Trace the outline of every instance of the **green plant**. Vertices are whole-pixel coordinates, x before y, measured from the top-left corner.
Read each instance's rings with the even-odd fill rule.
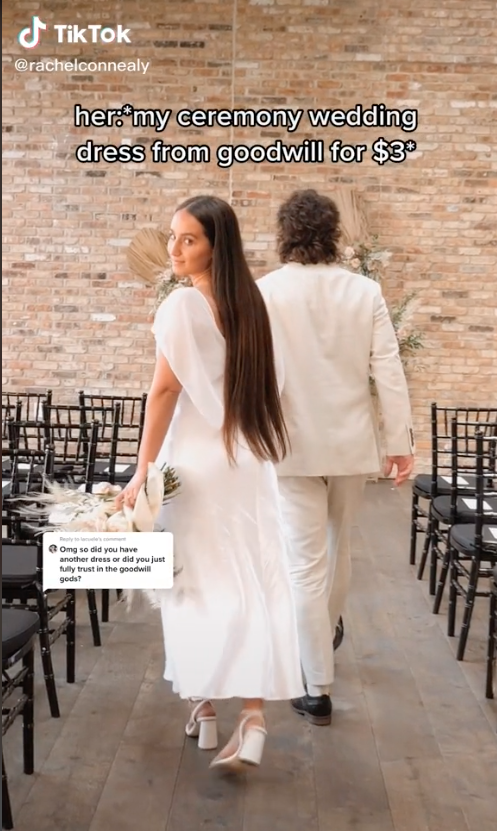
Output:
[[[160,274],[156,284],[155,303],[155,310],[159,307],[162,302],[167,298],[172,291],[181,286],[191,286],[192,284],[190,278],[179,278],[175,276],[173,270],[170,268]]]
[[[412,367],[415,355],[424,345],[423,333],[411,326],[417,292],[413,291],[407,294],[396,304],[389,309],[392,321],[397,337],[401,359],[406,369]],[[378,236],[373,236],[370,243],[359,242],[345,247],[341,255],[341,263],[350,270],[363,275],[381,284],[384,270],[390,259],[392,253],[380,248],[378,244]]]

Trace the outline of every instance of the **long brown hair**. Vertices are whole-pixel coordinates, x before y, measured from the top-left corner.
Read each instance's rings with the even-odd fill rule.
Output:
[[[263,298],[252,276],[244,254],[240,230],[236,214],[228,203],[214,196],[202,195],[185,200],[176,210],[185,210],[200,222],[212,247],[212,290],[226,344],[226,356],[224,390],[224,407],[225,415],[223,429],[224,441],[230,461],[234,461],[234,445],[238,429],[243,434],[249,447],[257,458],[277,462],[286,456],[288,436],[282,413],[275,368],[272,336],[269,318]]]

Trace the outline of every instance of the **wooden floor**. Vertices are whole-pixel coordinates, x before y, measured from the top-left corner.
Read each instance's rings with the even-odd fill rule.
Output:
[[[202,752],[184,734],[185,704],[177,700],[161,677],[163,664],[160,622],[155,611],[126,618],[122,604],[111,606],[111,623],[104,625],[104,647],[93,648],[84,602],[79,607],[77,684],[65,685],[63,643],[54,648],[63,718],[50,719],[40,670],[36,682],[36,774],[31,777],[21,774],[21,725],[13,725],[5,740],[5,754],[17,831],[358,831],[494,831],[497,826],[497,703],[484,700],[484,664],[487,606],[479,600],[464,664],[455,662],[455,643],[446,637],[446,614],[432,616],[425,582],[419,583],[408,563],[409,489],[398,492],[385,482],[367,486],[365,503],[354,536],[354,580],[345,621],[346,637],[337,655],[338,675],[333,691],[334,717],[332,727],[312,727],[291,712],[287,703],[268,707],[269,736],[262,768],[242,780],[221,779],[207,768],[211,753]],[[221,739],[228,738],[237,706],[227,702],[221,710]]]

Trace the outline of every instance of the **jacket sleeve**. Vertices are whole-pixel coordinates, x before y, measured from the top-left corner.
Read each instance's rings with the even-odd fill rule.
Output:
[[[374,301],[374,317],[370,367],[375,383],[380,405],[387,455],[393,456],[414,454],[415,448],[411,409],[407,383],[400,356],[397,338],[387,307],[379,286]]]

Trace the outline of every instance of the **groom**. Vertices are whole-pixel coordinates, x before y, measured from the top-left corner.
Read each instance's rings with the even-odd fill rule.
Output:
[[[332,711],[330,692],[334,676],[333,640],[347,597],[351,575],[350,536],[368,474],[380,472],[381,462],[377,444],[370,391],[370,376],[374,377],[382,415],[386,449],[385,476],[395,468],[397,486],[408,479],[413,469],[414,442],[408,391],[399,353],[396,335],[379,285],[371,279],[338,267],[339,213],[333,201],[313,190],[296,191],[278,210],[278,247],[282,267],[257,281],[269,311],[275,338],[283,349],[286,373],[281,403],[291,442],[291,452],[279,466],[278,476],[287,533],[289,562],[297,613],[302,667],[306,681],[307,696],[291,702],[294,710],[316,725],[330,724]]]

